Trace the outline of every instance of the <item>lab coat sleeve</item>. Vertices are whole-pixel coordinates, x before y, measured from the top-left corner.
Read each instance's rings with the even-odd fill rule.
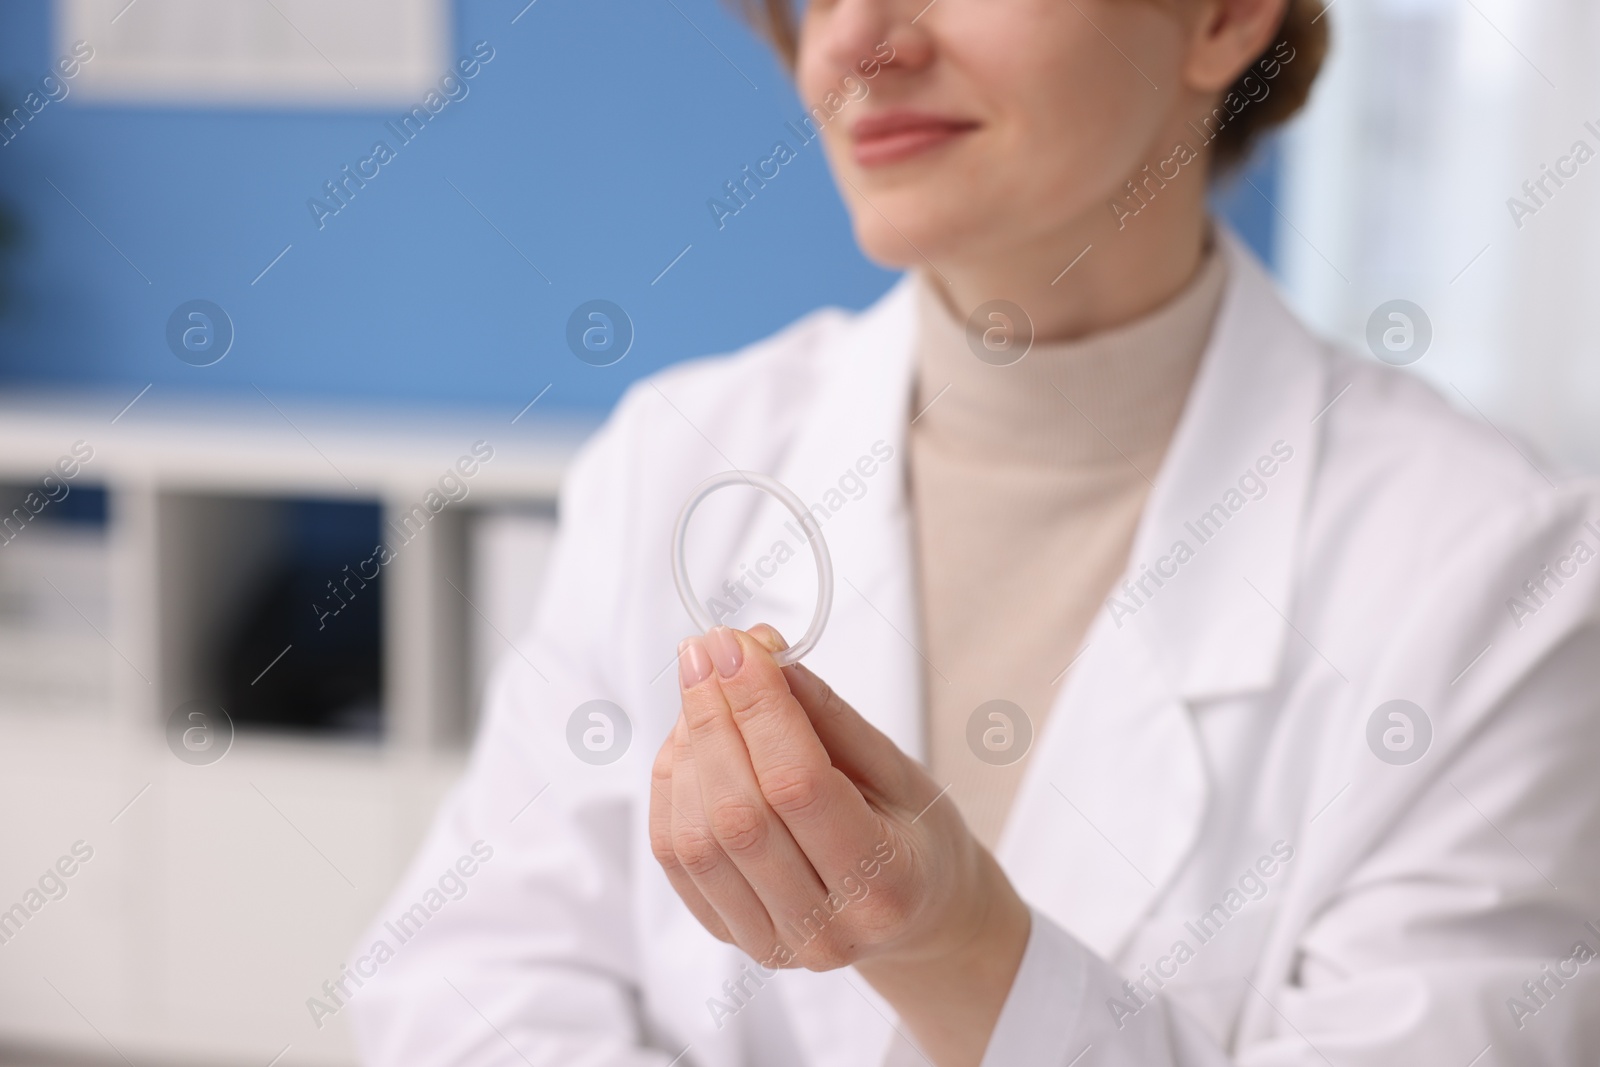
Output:
[[[1294,954],[1286,973],[1239,978],[1240,1019],[1224,1048],[1168,997],[1133,1002],[1117,970],[1036,910],[1025,954],[982,1066],[1077,1063],[1132,1067],[1314,1067],[1408,1067],[1415,1064],[1572,1066],[1600,1062],[1600,815],[1600,600],[1598,571],[1567,579],[1530,623],[1496,633],[1500,661],[1483,658],[1483,686],[1452,709],[1446,695],[1480,683],[1442,678],[1435,722],[1440,758],[1403,767],[1378,767],[1323,818],[1375,826],[1355,859],[1293,932]],[[1395,634],[1394,661],[1426,660],[1429,636],[1507,612],[1503,602],[1475,590],[1517,589],[1516,579],[1586,537],[1585,528],[1557,522],[1525,544],[1471,555],[1416,599]],[[1131,1018],[1107,1008],[1112,1002],[1140,1004]],[[1475,700],[1483,713],[1454,721]]]
[[[1065,1067],[1091,1063],[1115,1067],[1222,1067],[1234,1062],[1193,1024],[1183,1012],[1158,1003],[1125,1019],[1120,1029],[1106,1009],[1107,1001],[1124,999],[1123,980],[1112,967],[1043,914],[1034,909],[1030,936],[1018,971],[980,1067]]]
[[[653,1050],[639,1007],[628,830],[635,822],[631,782],[648,773],[650,744],[636,736],[626,756],[609,766],[586,765],[568,751],[567,721],[581,702],[618,697],[611,676],[619,657],[610,640],[625,615],[636,463],[629,460],[638,431],[626,399],[611,420],[580,452],[563,487],[559,533],[532,633],[501,657],[468,771],[443,804],[417,858],[354,952],[369,976],[347,999],[362,1060],[374,1067],[474,1064],[514,1067],[666,1067],[674,1053]]]
[[[1600,786],[1593,763],[1600,748],[1600,625],[1591,619],[1554,647],[1454,759],[1442,765],[1381,841],[1350,872],[1325,907],[1299,934],[1296,974],[1273,998],[1273,1027],[1250,1041],[1240,1059],[1254,1067],[1321,1062],[1324,1055],[1342,1067],[1479,1060],[1475,1067],[1594,1064],[1600,1055],[1600,872],[1593,843],[1600,839]]]

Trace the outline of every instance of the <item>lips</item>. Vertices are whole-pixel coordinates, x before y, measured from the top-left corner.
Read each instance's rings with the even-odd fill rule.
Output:
[[[854,159],[861,167],[879,167],[903,161],[943,146],[978,128],[978,122],[906,110],[899,110],[862,117],[851,129]]]

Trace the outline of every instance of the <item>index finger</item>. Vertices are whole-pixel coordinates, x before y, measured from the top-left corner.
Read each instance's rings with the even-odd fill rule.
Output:
[[[845,876],[857,874],[887,838],[887,827],[849,777],[835,766],[804,709],[793,695],[782,671],[762,644],[747,633],[719,626],[706,637],[721,644],[726,659],[738,661],[734,671],[717,679],[734,721],[744,740],[760,789],[825,883],[837,886]]]

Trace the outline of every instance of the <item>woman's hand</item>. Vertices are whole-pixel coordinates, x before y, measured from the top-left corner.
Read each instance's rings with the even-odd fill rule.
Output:
[[[820,971],[851,965],[892,1004],[925,1054],[941,1067],[978,1065],[1026,946],[1031,916],[990,854],[969,833],[956,809],[929,775],[802,665],[779,668],[770,654],[786,646],[772,628],[758,625],[750,634],[722,627],[680,645],[682,715],[653,764],[650,827],[653,852],[684,902],[714,936],[738,946],[766,969],[798,966]]]

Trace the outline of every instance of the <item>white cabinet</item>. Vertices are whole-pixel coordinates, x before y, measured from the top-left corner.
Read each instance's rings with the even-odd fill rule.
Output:
[[[510,415],[423,417],[414,412],[358,412],[144,400],[112,423],[125,398],[0,396],[0,485],[31,485],[79,440],[95,450],[71,485],[105,487],[108,517],[102,529],[51,530],[48,507],[0,549],[0,943],[0,1046],[105,1061],[265,1064],[350,1064],[354,1055],[342,1015],[316,1028],[305,1003],[332,976],[408,861],[440,797],[459,773],[487,664],[522,636],[549,545],[560,473],[590,424],[511,424]],[[210,686],[216,637],[280,535],[282,501],[301,497],[377,504],[391,532],[412,516],[382,572],[382,740],[242,729],[221,761],[199,766],[178,760],[164,740],[167,716]],[[47,875],[81,840],[94,854],[67,878]],[[475,445],[493,458],[465,464]]]

